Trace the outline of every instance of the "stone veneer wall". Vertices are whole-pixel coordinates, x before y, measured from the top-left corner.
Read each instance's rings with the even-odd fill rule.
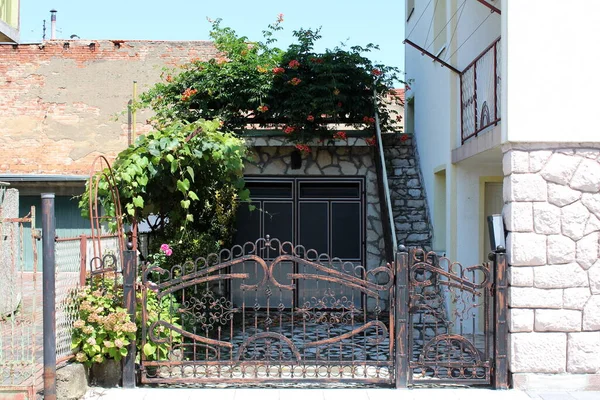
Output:
[[[366,264],[367,269],[375,268],[385,263],[385,255],[377,177],[374,163],[373,148],[366,145],[363,139],[350,138],[348,142],[338,141],[335,146],[312,147],[312,152],[303,156],[302,169],[292,170],[290,166],[290,155],[294,148],[278,139],[257,138],[248,142],[252,155],[246,163],[244,174],[252,175],[279,176],[277,175],[303,177],[307,176],[352,177],[365,177],[366,201]]]
[[[504,149],[504,220],[508,232],[507,245],[509,267],[510,365],[514,387],[552,389],[600,389],[600,263],[599,258],[600,218],[600,144],[557,145],[537,144],[506,145]]]
[[[398,244],[404,245],[408,247],[420,247],[430,250],[433,232],[428,210],[425,190],[418,160],[418,154],[415,141],[411,136],[400,134],[383,134],[384,154],[392,203],[392,208]],[[406,140],[400,140],[404,135]]]

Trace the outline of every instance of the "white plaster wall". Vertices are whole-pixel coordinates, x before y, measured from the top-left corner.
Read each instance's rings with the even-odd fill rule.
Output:
[[[501,162],[496,163],[471,165],[464,166],[458,163],[457,172],[457,221],[455,234],[457,238],[456,260],[460,262],[464,267],[479,264],[486,260],[482,252],[482,247],[484,238],[481,234],[480,229],[482,217],[482,210],[480,210],[480,177],[495,176],[501,177],[503,175]]]
[[[444,165],[447,170],[447,240],[446,251],[453,257],[460,256],[454,253],[453,248],[461,248],[460,243],[467,243],[468,262],[479,262],[479,247],[473,248],[472,241],[479,233],[478,227],[464,231],[452,224],[451,215],[456,212],[456,220],[460,221],[470,209],[464,205],[476,204],[475,213],[478,209],[478,187],[474,189],[475,197],[470,197],[462,193],[463,186],[471,184],[462,180],[472,178],[467,167],[458,166],[458,173],[452,173],[451,150],[460,146],[460,105],[459,76],[406,44],[406,80],[414,80],[410,85],[412,90],[407,93],[407,97],[415,96],[414,130],[429,209],[433,210],[434,176],[435,169]],[[500,35],[500,15],[490,13],[489,9],[475,1],[467,1],[463,10],[458,12],[448,25],[446,34],[449,45],[441,57],[461,71]],[[426,8],[428,2],[416,1],[413,15],[406,25],[406,32],[410,40],[424,47],[425,42],[430,43],[437,33],[429,30],[433,14],[433,2]],[[439,0],[447,2],[447,16],[446,20],[450,20],[462,1],[456,0]],[[497,169],[500,173],[482,172],[483,175],[501,175],[501,162],[499,158]],[[464,239],[457,239],[453,244],[451,239],[458,229]],[[452,202],[456,185],[456,207],[461,210],[455,211]],[[481,22],[489,16],[489,18],[473,33]],[[474,179],[478,186],[479,179],[477,175]],[[450,58],[459,46],[461,48]],[[432,45],[428,51],[434,51]],[[422,14],[421,21],[416,22]],[[460,20],[456,27],[459,14]]]
[[[504,78],[506,102],[502,110],[503,140],[513,142],[596,142],[600,140],[597,127],[600,86],[600,74],[598,74],[597,51],[600,22],[600,1],[574,0],[567,2],[540,0],[508,1],[502,11],[502,18],[506,20],[507,34],[504,38],[506,47],[506,73]],[[557,108],[549,104],[558,104],[562,118],[556,118]]]

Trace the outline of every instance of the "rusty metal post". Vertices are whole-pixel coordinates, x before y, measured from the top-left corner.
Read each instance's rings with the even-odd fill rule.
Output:
[[[508,352],[508,326],[507,322],[508,306],[507,300],[508,288],[508,284],[506,270],[506,257],[505,250],[502,246],[498,246],[495,255],[494,269],[495,281],[494,306],[495,318],[495,342],[494,389],[508,389],[508,362],[507,358]]]
[[[127,310],[131,320],[134,324],[136,320],[135,314],[136,308],[136,301],[135,284],[137,264],[136,261],[136,252],[133,248],[133,243],[128,239],[126,248],[123,252],[123,288],[124,306]],[[123,369],[122,384],[124,388],[135,388],[135,362],[136,342],[132,341],[128,346],[128,351],[127,355],[123,360]]]
[[[405,246],[399,246],[398,251],[395,256],[395,274],[396,278],[395,293],[395,324],[396,328],[395,343],[395,388],[406,388],[408,384],[409,367],[408,366],[408,320],[409,316],[408,303],[408,254]]]
[[[42,215],[42,237],[43,259],[43,366],[44,388],[44,399],[49,400],[56,400],[56,336],[55,313],[55,201],[55,197],[54,193],[41,193]]]
[[[80,286],[85,286],[86,282],[86,275],[87,253],[87,237],[84,233],[80,237]]]

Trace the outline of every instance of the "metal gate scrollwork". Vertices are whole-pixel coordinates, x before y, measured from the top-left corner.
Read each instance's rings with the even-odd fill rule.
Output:
[[[388,265],[369,270],[362,266],[268,237],[238,246],[167,269],[159,265],[146,265],[142,273],[143,299],[142,346],[157,350],[141,353],[141,381],[148,383],[193,383],[216,382],[245,383],[295,381],[307,382],[358,381],[369,383],[392,383],[394,379],[394,268]],[[159,302],[167,302],[170,312],[157,316],[147,305],[151,290]],[[161,346],[168,351],[159,351]]]

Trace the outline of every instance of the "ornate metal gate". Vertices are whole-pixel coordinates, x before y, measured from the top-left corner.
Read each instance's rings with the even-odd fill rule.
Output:
[[[497,388],[507,388],[506,342],[507,338],[506,314],[507,310],[506,296],[507,288],[505,256],[501,250],[490,256],[494,263],[489,262],[467,267],[431,252],[425,252],[419,249],[413,249],[398,256],[399,265],[398,282],[398,311],[404,324],[399,324],[399,331],[406,331],[405,336],[398,338],[400,352],[404,356],[399,358],[399,369],[408,372],[405,384],[440,384],[491,385]]]
[[[292,380],[305,382],[360,381],[367,383],[392,383],[394,378],[394,269],[390,266],[382,266],[371,270],[297,246],[268,237],[215,254],[167,270],[155,265],[144,267],[142,278],[143,288],[141,379],[144,383],[193,382],[218,382],[243,383]],[[168,305],[169,312],[158,313],[153,305],[159,304]]]

